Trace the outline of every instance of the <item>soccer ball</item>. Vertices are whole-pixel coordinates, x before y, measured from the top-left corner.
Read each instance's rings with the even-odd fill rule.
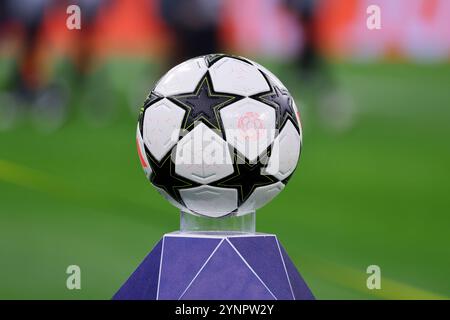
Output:
[[[253,212],[273,199],[284,187],[295,170],[300,155],[302,143],[302,130],[298,111],[293,99],[281,81],[265,68],[246,58],[222,54],[212,54],[188,60],[174,67],[159,80],[146,99],[140,113],[137,131],[137,146],[140,160],[147,177],[160,193],[171,203],[184,212],[211,217],[221,217],[227,215],[243,215]]]

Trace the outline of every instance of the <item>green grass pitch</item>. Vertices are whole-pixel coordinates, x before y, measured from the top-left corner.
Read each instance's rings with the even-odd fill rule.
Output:
[[[355,123],[350,130],[337,133],[326,128],[316,119],[313,102],[303,105],[304,147],[298,169],[285,190],[257,214],[257,231],[276,233],[318,299],[405,299],[450,298],[450,198],[449,194],[450,168],[450,65],[368,64],[333,64],[332,69],[339,88],[352,97],[356,113]],[[179,215],[176,209],[166,202],[146,180],[139,163],[135,147],[135,118],[124,112],[112,125],[92,127],[77,116],[58,132],[51,134],[41,133],[25,122],[12,131],[0,132],[0,299],[51,299],[109,299],[163,234],[177,229]],[[382,273],[382,290],[369,290],[366,286],[366,267],[372,264],[380,265]],[[81,290],[67,290],[65,269],[72,264],[81,266]],[[294,96],[301,100],[304,88],[295,86],[295,80],[288,84]],[[115,68],[111,73],[120,80],[124,68]]]

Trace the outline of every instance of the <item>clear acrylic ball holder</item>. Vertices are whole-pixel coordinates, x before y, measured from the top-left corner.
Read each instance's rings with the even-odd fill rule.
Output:
[[[256,216],[255,211],[241,216],[233,215],[229,215],[217,218],[197,215],[195,215],[181,211],[180,218],[180,233],[206,233],[229,234],[234,234],[238,233],[247,234],[255,234]]]

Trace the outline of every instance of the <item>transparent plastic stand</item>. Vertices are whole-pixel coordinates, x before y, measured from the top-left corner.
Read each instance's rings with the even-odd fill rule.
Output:
[[[255,234],[256,216],[255,211],[241,216],[231,215],[217,218],[195,215],[181,211],[180,218],[180,233],[206,233],[229,234],[234,234],[238,233],[247,234]]]

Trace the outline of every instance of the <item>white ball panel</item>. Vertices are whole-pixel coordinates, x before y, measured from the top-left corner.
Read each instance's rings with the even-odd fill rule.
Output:
[[[238,216],[244,215],[252,212],[260,208],[272,200],[284,187],[284,183],[278,182],[273,184],[256,188],[250,196],[238,209]]]
[[[202,184],[207,184],[225,177],[233,173],[232,159],[229,150],[228,144],[222,138],[203,123],[198,123],[192,131],[191,131],[179,141],[176,148],[175,171],[179,175]]]
[[[276,177],[277,179],[282,180],[288,177],[292,173],[296,166],[298,161],[300,150],[300,136],[292,123],[289,119],[280,133],[275,139],[272,149],[272,152],[265,172]]]
[[[153,156],[159,161],[164,157],[167,153],[178,141],[178,137],[185,111],[168,100],[164,99],[152,105],[145,110],[143,125],[143,141]]]
[[[237,94],[245,96],[253,95],[259,93],[269,90],[269,86],[263,76],[256,67],[240,60],[226,57],[217,62],[210,68],[210,72],[213,84],[214,90],[218,92],[221,92]]]
[[[199,58],[191,59],[176,66],[166,73],[156,86],[154,90],[159,93],[166,96],[192,92],[194,91],[199,81],[207,71],[207,67],[204,59],[201,57]]]
[[[276,118],[275,109],[268,105],[249,98],[245,98],[220,110],[221,119],[224,125],[226,138],[227,142],[235,148],[252,162],[272,143],[275,135],[275,122]]]
[[[139,158],[144,171],[147,178],[151,178],[150,177],[152,170],[149,164],[147,157],[145,153],[144,143],[139,129],[139,125],[138,123],[136,134],[136,138]]]
[[[228,214],[237,208],[237,190],[230,188],[222,188],[204,185],[198,187],[186,189],[182,189],[179,191],[182,198],[187,207],[194,212],[203,215],[213,217],[220,217]]]

